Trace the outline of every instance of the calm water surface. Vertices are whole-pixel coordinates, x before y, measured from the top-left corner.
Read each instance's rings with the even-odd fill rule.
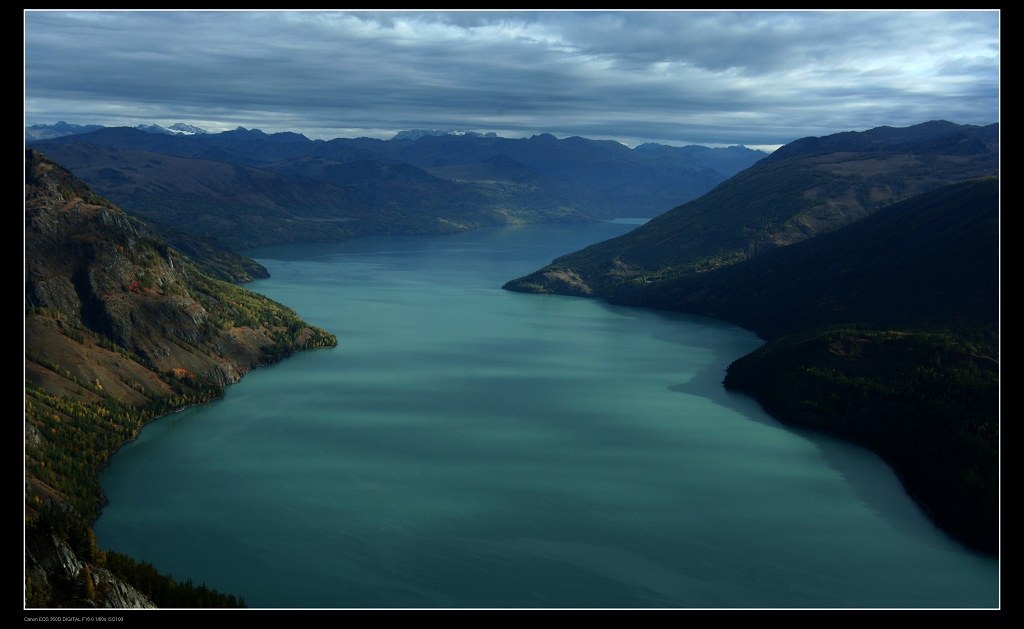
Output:
[[[502,283],[545,265],[557,256],[627,231],[633,225],[610,223],[587,227],[515,226],[449,236],[370,239],[338,244],[274,247],[253,253],[273,275],[248,286],[294,308],[305,319],[338,335],[338,348],[306,352],[250,373],[220,400],[159,419],[116,455],[100,479],[111,503],[95,526],[101,545],[150,562],[165,573],[244,597],[250,607],[987,607],[998,606],[998,562],[967,549],[931,525],[878,456],[833,439],[780,426],[747,397],[725,391],[720,384],[727,364],[762,344],[748,331],[708,319],[617,307],[586,299],[516,294],[500,290]]]

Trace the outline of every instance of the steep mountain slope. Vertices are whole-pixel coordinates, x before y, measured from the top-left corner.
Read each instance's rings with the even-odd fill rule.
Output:
[[[952,184],[887,207],[849,226],[716,269],[643,281],[606,282],[597,293],[613,302],[703,314],[743,325],[770,340],[764,347],[730,365],[725,385],[751,394],[781,421],[827,431],[871,447],[892,464],[909,491],[941,525],[973,547],[993,553],[999,549],[999,185],[997,177]],[[584,293],[588,287],[564,270],[546,271],[546,278]]]
[[[867,132],[798,140],[735,176],[702,197],[659,216],[627,234],[558,259],[548,267],[508,285],[515,290],[606,296],[627,285],[643,285],[655,294],[662,283],[687,274],[700,273],[748,259],[773,248],[786,245],[845,226],[885,206],[949,183],[998,174],[998,126],[974,127],[939,122],[898,129],[887,127]],[[872,141],[879,135],[886,141]]]
[[[226,242],[216,237],[182,231],[151,221],[147,221],[151,233],[153,237],[164,242],[188,257],[197,270],[214,279],[237,283],[249,282],[255,279],[269,277],[269,272],[260,264],[240,254]]]
[[[731,364],[724,386],[746,392],[760,402],[765,410],[785,423],[824,431],[863,445],[878,453],[892,466],[907,491],[938,525],[971,547],[995,555],[1000,550],[1000,451],[999,348],[989,339],[961,336],[955,333],[912,330],[881,330],[835,326],[781,337]]]
[[[685,274],[658,282],[625,282],[610,287],[606,297],[617,303],[691,312],[724,319],[753,330],[766,339],[800,330],[834,324],[861,324],[876,327],[924,327],[947,328],[959,322],[964,328],[997,330],[999,283],[999,179],[993,177],[952,184],[884,208],[846,227],[709,272]]]
[[[31,149],[26,152],[25,224],[25,482],[27,606],[104,606],[142,599],[119,596],[125,571],[136,571],[128,557],[107,561],[89,528],[105,499],[95,477],[112,453],[147,422],[164,413],[220,396],[224,387],[258,365],[273,362],[298,350],[336,345],[332,334],[304,323],[293,311],[264,297],[199,273],[188,258],[153,237],[143,223],[126,215],[46,157]],[[188,599],[191,586],[174,587],[177,593]],[[152,598],[154,590],[149,586],[138,591]]]
[[[999,548],[999,180],[990,178],[950,185],[890,207],[845,228],[706,275],[698,282],[683,280],[668,290],[670,300],[690,300],[690,305],[752,328],[772,340],[766,346],[730,366],[725,386],[742,389],[760,400],[768,410],[787,422],[832,432],[872,447],[891,463],[908,489],[940,524],[974,547],[995,553]]]

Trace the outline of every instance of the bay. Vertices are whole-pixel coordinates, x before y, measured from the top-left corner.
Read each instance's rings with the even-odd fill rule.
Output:
[[[597,300],[509,293],[499,287],[561,255],[630,230],[629,221],[586,226],[512,226],[444,236],[377,238],[330,244],[273,247],[251,252],[273,276],[247,286],[295,309],[305,320],[337,334],[339,347],[305,352],[248,374],[219,400],[159,419],[117,453],[99,479],[110,501],[95,527],[101,547],[127,553],[175,577],[244,597],[250,608],[606,607],[997,607],[999,600],[998,560],[969,550],[934,526],[904,491],[889,467],[872,453],[833,438],[780,425],[745,396],[720,386],[727,365],[763,343],[749,331],[706,318],[611,306]]]

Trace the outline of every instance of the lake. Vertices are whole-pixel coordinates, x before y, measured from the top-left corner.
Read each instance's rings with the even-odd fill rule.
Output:
[[[278,246],[250,252],[273,276],[246,286],[294,308],[302,318],[337,335],[339,347],[305,352],[248,374],[219,400],[158,419],[116,454],[99,479],[110,501],[95,527],[101,547],[129,554],[175,577],[243,597],[250,608],[573,607],[996,607],[999,603],[999,561],[972,551],[934,526],[904,491],[890,468],[871,452],[824,435],[780,425],[747,396],[724,390],[721,383],[727,365],[763,344],[752,332],[696,316],[611,306],[596,300],[506,292],[500,285],[546,265],[554,258],[632,229],[628,221],[584,226],[511,226],[443,236],[375,238],[332,244]]]

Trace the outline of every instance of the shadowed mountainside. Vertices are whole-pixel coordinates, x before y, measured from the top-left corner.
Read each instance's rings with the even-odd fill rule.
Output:
[[[952,185],[895,205],[848,227],[709,274],[706,282],[675,285],[672,299],[693,297],[691,305],[758,331],[771,340],[763,348],[731,364],[724,384],[750,393],[781,420],[834,433],[870,447],[891,463],[910,493],[927,509],[935,521],[973,547],[996,554],[999,547],[999,323],[998,180],[991,178]]]
[[[997,128],[928,123],[915,127],[810,139],[743,172],[704,197],[674,210],[625,235],[557,259],[547,268],[506,284],[508,290],[600,297],[617,304],[690,312],[722,319],[755,331],[769,343],[730,366],[725,384],[757,397],[766,410],[785,422],[823,430],[859,442],[882,455],[936,522],[975,548],[996,554],[999,548],[999,179],[993,176],[941,185],[945,181],[998,173]],[[836,221],[816,220],[830,214]]]
[[[874,136],[873,132],[842,134],[793,142],[807,150],[791,150],[789,145],[722,184],[704,196],[660,215],[629,233],[559,258],[546,268],[511,283],[510,288],[526,291],[606,296],[632,285],[645,284],[651,293],[674,278],[718,268],[845,226],[886,206],[950,183],[998,174],[998,126],[976,127],[946,123],[926,123],[904,129],[884,128],[888,144],[865,143],[861,135]],[[826,147],[821,151],[809,151],[808,144]]]

